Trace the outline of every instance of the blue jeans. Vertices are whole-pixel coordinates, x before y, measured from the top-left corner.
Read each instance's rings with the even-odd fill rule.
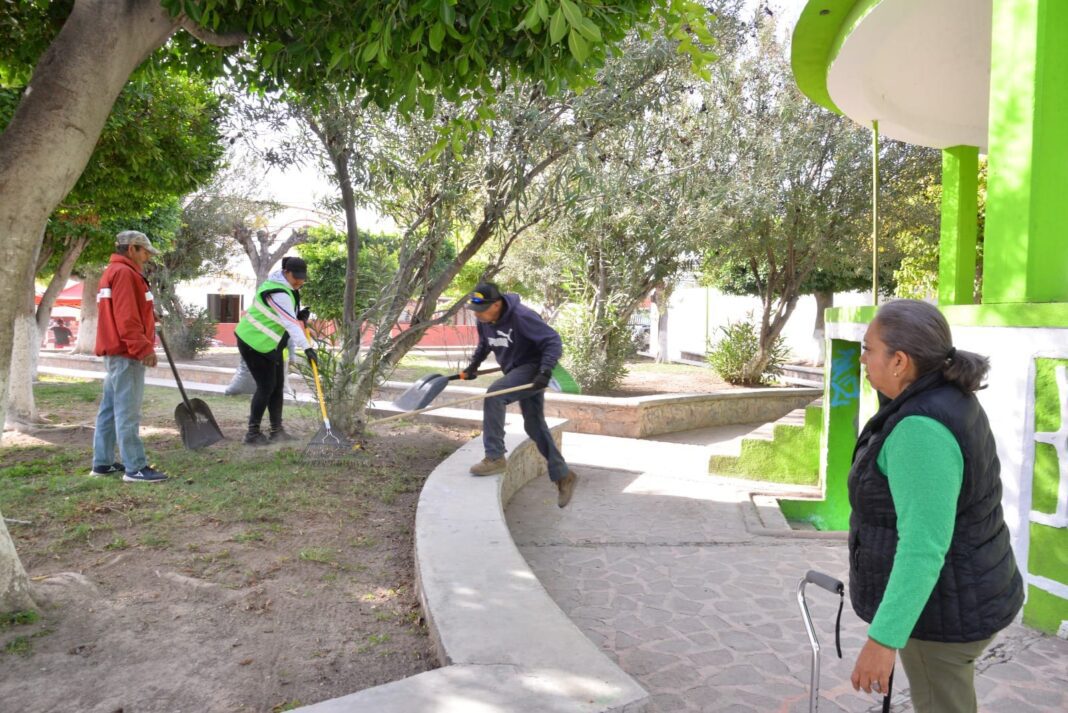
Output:
[[[93,447],[93,466],[110,466],[114,461],[116,442],[126,471],[132,473],[140,470],[148,464],[143,444],[139,436],[139,423],[144,393],[145,367],[140,361],[120,356],[104,356],[107,375],[104,381],[103,394],[97,416]]]
[[[485,399],[483,410],[483,441],[486,458],[503,458],[506,452],[504,440],[506,406],[518,400],[523,418],[525,432],[533,440],[542,456],[546,459],[550,478],[555,482],[565,478],[569,469],[548,428],[544,414],[544,391],[531,391],[527,390]],[[535,363],[515,367],[489,387],[488,392],[498,391],[531,382],[540,368]]]

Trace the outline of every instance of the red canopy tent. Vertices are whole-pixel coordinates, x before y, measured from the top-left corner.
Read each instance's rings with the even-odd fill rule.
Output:
[[[82,283],[77,283],[67,287],[59,293],[54,306],[59,307],[70,307],[80,309],[81,305],[82,287]],[[43,293],[35,294],[35,303],[40,304]]]

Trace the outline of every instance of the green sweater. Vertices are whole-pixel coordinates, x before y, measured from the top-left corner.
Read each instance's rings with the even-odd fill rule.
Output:
[[[869,636],[883,645],[897,649],[905,645],[938,580],[954,531],[957,503],[963,479],[963,457],[957,440],[947,428],[936,420],[923,416],[910,416],[901,420],[886,439],[877,459],[877,466],[887,477],[897,516],[898,541],[891,574],[882,600],[869,629]]]

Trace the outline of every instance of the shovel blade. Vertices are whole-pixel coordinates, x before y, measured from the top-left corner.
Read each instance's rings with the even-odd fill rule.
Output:
[[[397,408],[403,411],[410,411],[419,409],[429,405],[448,385],[449,379],[444,376],[435,374],[422,377],[392,402]]]
[[[184,402],[178,404],[175,409],[175,419],[178,425],[184,446],[189,449],[195,450],[209,446],[224,438],[208,406],[203,400],[194,398],[190,400],[191,410]]]

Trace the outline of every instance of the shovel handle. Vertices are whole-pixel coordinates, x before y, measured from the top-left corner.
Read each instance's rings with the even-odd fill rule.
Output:
[[[162,328],[158,324],[157,333],[158,335],[182,398],[184,403],[191,414],[193,413],[193,409],[173,360],[166,341],[164,337]]]
[[[321,383],[317,367],[317,360],[311,360],[311,368],[313,375],[319,404],[324,424],[330,430],[330,424],[326,409]],[[305,337],[309,344],[311,343],[311,338],[306,324],[302,324]]]
[[[420,409],[401,413],[368,422],[367,425],[375,425],[400,419],[422,413],[434,410],[485,399],[533,388],[533,383],[529,383],[497,391],[488,392],[474,396],[456,400],[448,403],[430,406]]]

